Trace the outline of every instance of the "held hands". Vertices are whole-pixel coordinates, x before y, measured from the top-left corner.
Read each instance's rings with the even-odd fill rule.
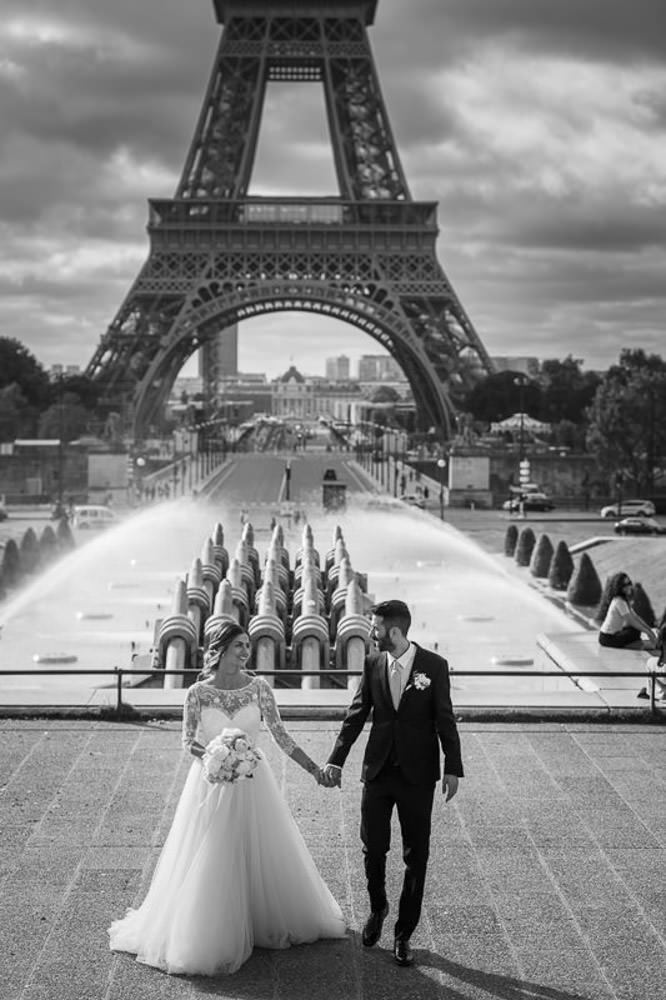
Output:
[[[315,774],[316,779],[319,785],[326,788],[341,787],[341,769],[327,763],[322,770],[320,767]]]

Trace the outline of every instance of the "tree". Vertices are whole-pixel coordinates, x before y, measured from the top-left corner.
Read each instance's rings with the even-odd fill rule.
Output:
[[[520,532],[515,553],[515,559],[518,566],[529,566],[533,550],[536,542],[536,537],[531,527],[525,527]]]
[[[540,386],[534,381],[528,381],[522,386],[516,384],[516,379],[521,377],[520,373],[506,371],[490,375],[480,381],[469,391],[464,399],[462,408],[472,414],[475,419],[487,423],[500,421],[523,409],[529,415],[537,417],[540,412],[542,392]]]
[[[553,546],[547,534],[542,534],[539,538],[535,547],[532,553],[529,568],[532,575],[538,578],[547,578],[554,552]]]
[[[587,552],[582,552],[578,566],[571,577],[567,591],[567,599],[571,604],[596,608],[602,595],[602,586],[594,565]]]
[[[648,355],[642,350],[625,350],[621,352],[618,364],[610,368],[600,383],[589,411],[590,423],[586,443],[602,469],[610,475],[619,476],[632,483],[637,492],[653,492],[655,468],[666,453],[666,362],[656,354]]]
[[[45,438],[62,439],[65,443],[74,440],[87,430],[91,419],[92,415],[81,403],[77,395],[70,393],[65,393],[61,401],[55,403],[42,413],[39,423],[39,436]]]
[[[13,338],[0,337],[0,389],[6,388],[14,384],[20,387],[28,404],[40,409],[48,404],[50,395],[50,384],[48,374],[28,349],[19,341]]]
[[[576,359],[569,355],[562,361],[555,359],[545,360],[542,364],[538,379],[542,392],[540,419],[552,424],[557,424],[565,420],[575,426],[587,423],[586,412],[592,402],[601,378],[596,372],[585,372],[581,371],[582,359]]]
[[[549,569],[548,578],[549,586],[554,589],[562,591],[567,589],[570,580],[574,570],[574,564],[566,542],[560,539],[557,546]]]
[[[396,389],[392,386],[388,386],[380,385],[372,394],[370,397],[370,402],[377,403],[395,403],[400,400],[400,396]]]
[[[36,419],[36,409],[30,406],[22,390],[15,382],[0,389],[0,441],[12,441],[19,437],[29,437],[33,435]]]
[[[79,403],[90,411],[94,411],[98,405],[100,392],[99,384],[84,374],[63,375],[51,384],[51,403],[57,402],[64,395],[76,396]]]

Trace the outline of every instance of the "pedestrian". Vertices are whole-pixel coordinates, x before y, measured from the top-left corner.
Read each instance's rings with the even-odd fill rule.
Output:
[[[637,613],[633,607],[634,588],[631,580],[625,572],[620,572],[611,577],[599,610],[598,617],[601,621],[598,641],[603,647],[641,649],[655,651],[657,647],[658,633],[647,624]],[[643,634],[647,636],[646,640],[641,639]]]
[[[396,963],[404,967],[415,962],[409,941],[419,922],[428,860],[434,790],[441,775],[439,745],[445,755],[442,791],[448,803],[456,793],[463,773],[460,743],[450,697],[449,667],[445,659],[407,639],[412,617],[407,605],[400,600],[387,600],[373,607],[370,636],[377,647],[365,657],[361,680],[323,772],[331,781],[340,786],[343,764],[369,716],[372,722],[362,766],[361,835],[370,911],[362,932],[363,945],[370,948],[378,942],[389,908],[385,887],[386,857],[390,845],[391,815],[396,806],[401,828],[405,873],[394,930],[393,953]]]

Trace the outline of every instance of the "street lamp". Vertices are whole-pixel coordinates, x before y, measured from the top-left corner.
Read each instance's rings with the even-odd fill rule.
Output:
[[[440,519],[444,521],[444,471],[446,467],[446,460],[441,456],[436,463],[440,473],[440,488],[439,493],[440,515]]]
[[[513,380],[513,384],[519,388],[520,431],[519,446],[519,459],[521,462],[524,458],[524,417],[525,403],[524,398],[526,385],[529,384],[529,378],[525,375],[521,374],[516,376]]]

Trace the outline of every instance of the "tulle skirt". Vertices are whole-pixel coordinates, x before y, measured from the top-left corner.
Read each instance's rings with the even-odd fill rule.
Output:
[[[252,778],[232,784],[211,785],[203,779],[201,762],[193,761],[147,895],[139,909],[131,909],[109,928],[111,950],[135,953],[137,960],[171,973],[210,975],[235,972],[248,958],[254,946],[279,949],[324,938],[344,938],[346,925],[340,908],[321,877],[265,759],[261,759]]]

